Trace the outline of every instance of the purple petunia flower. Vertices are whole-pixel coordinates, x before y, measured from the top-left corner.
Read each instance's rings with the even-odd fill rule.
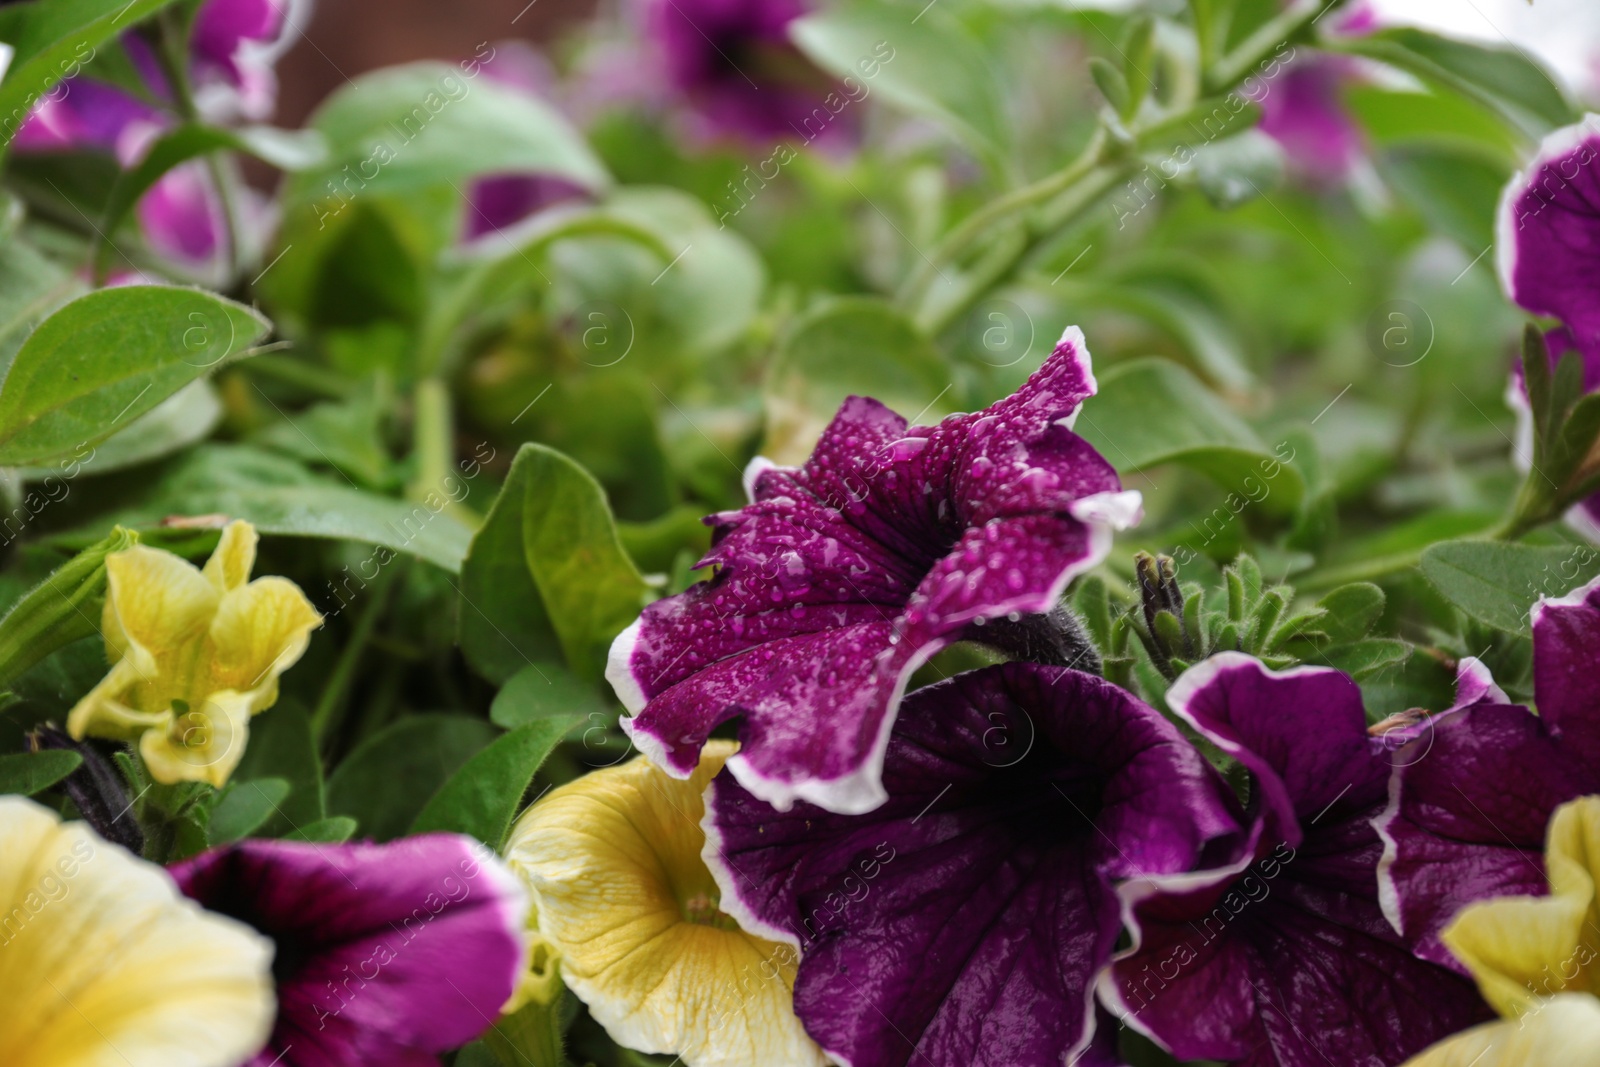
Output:
[[[1317,53],[1290,60],[1278,73],[1269,76],[1252,95],[1263,109],[1259,129],[1280,144],[1293,171],[1302,179],[1318,186],[1338,185],[1350,178],[1367,154],[1366,141],[1357,122],[1343,101],[1343,89],[1357,77],[1358,65],[1348,57]],[[1345,7],[1330,33],[1352,37],[1367,33],[1377,27],[1376,15],[1364,1]]]
[[[865,816],[834,815],[805,804],[780,814],[722,773],[708,791],[705,858],[722,891],[720,906],[745,928],[800,948],[794,1007],[808,1031],[835,1060],[858,1067],[1050,1067],[1115,1063],[1115,1025],[1096,1026],[1093,978],[1110,959],[1122,926],[1113,880],[1182,872],[1237,849],[1236,803],[1211,768],[1163,716],[1102,678],[1065,668],[1012,662],[962,674],[908,696],[883,759],[888,802]]]
[[[1016,393],[977,413],[951,416],[934,427],[915,427],[874,399],[847,398],[803,467],[782,469],[758,459],[745,475],[753,503],[714,517],[713,547],[699,565],[718,568],[710,580],[652,605],[613,643],[606,675],[633,717],[622,724],[640,749],[676,777],[688,777],[712,728],[742,714],[741,750],[727,765],[747,789],[783,810],[801,798],[832,811],[864,813],[884,801],[879,771],[898,702],[912,670],[955,641],[995,634],[1010,617],[1052,610],[1071,578],[1096,565],[1109,551],[1112,531],[1140,518],[1140,494],[1123,490],[1112,466],[1070,428],[1081,404],[1096,389],[1081,331],[1071,327],[1043,365]]]
[[[198,9],[190,41],[190,77],[197,106],[212,122],[242,117],[258,121],[270,114],[277,94],[271,64],[288,42],[289,15],[297,0],[209,0]],[[177,122],[169,108],[80,74],[63,81],[36,107],[18,130],[11,144],[21,153],[97,150],[112,153],[124,169],[138,165],[154,140]],[[229,256],[227,219],[219,195],[203,163],[192,161],[167,172],[140,200],[136,213],[147,242],[156,252],[191,269],[217,271]],[[121,41],[132,65],[146,85],[151,100],[171,104],[173,91],[150,46],[140,37],[128,33]],[[241,189],[241,212],[259,214],[252,193]]]
[[[1600,389],[1600,285],[1594,281],[1600,268],[1600,219],[1593,206],[1600,201],[1600,123],[1593,115],[1582,124],[1556,131],[1542,143],[1532,162],[1507,185],[1498,209],[1496,250],[1499,273],[1507,295],[1526,311],[1560,320],[1562,325],[1545,334],[1552,364],[1569,351],[1576,351],[1582,360],[1584,392]],[[1533,426],[1520,366],[1513,372],[1505,398],[1518,417],[1517,461],[1525,468],[1531,465]],[[1592,540],[1600,542],[1600,498],[1597,494],[1569,510],[1566,522]]]
[[[1428,734],[1400,750],[1387,806],[1376,825],[1386,844],[1379,872],[1385,913],[1422,956],[1461,969],[1438,935],[1463,906],[1484,898],[1514,895],[1543,896],[1548,892],[1543,860],[1546,828],[1555,807],[1578,796],[1600,793],[1600,693],[1593,684],[1596,650],[1600,648],[1600,582],[1600,578],[1559,599],[1541,599],[1532,611],[1534,695],[1539,714],[1509,703],[1497,690],[1477,704],[1437,718]]]
[[[647,0],[644,32],[663,58],[667,82],[691,106],[692,133],[703,139],[731,138],[768,146],[774,141],[849,140],[856,126],[856,113],[823,106],[835,86],[830,77],[811,64],[788,40],[789,25],[809,10],[806,0]]]
[[[486,1031],[514,990],[528,962],[525,929],[529,904],[519,881],[481,846],[459,835],[431,834],[384,844],[321,845],[256,839],[205,853],[170,868],[183,892],[210,910],[241,920],[274,939],[278,1018],[268,1045],[244,1067],[343,1067],[356,1063],[403,1067],[436,1067],[438,1054],[466,1043]]]
[[[1384,805],[1392,753],[1368,734],[1360,691],[1350,676],[1328,668],[1302,667],[1279,673],[1240,653],[1221,653],[1184,673],[1166,695],[1170,708],[1250,772],[1254,820],[1248,848],[1233,863],[1213,871],[1137,878],[1119,887],[1135,940],[1100,980],[1101,1001],[1124,1020],[1183,1059],[1218,1059],[1260,1067],[1318,1067],[1333,1052],[1341,1065],[1388,1067],[1489,1014],[1468,980],[1415,956],[1388,923],[1380,906],[1376,870],[1383,847],[1369,821]]]

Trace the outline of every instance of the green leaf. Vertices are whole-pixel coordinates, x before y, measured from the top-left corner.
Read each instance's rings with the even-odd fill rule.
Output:
[[[183,162],[219,150],[243,151],[284,170],[305,170],[324,162],[328,154],[327,143],[316,130],[291,131],[260,127],[232,130],[195,123],[185,123],[166,133],[154,142],[136,166],[122,173],[106,204],[99,229],[100,239],[97,252],[101,264],[111,250],[111,240],[127,215],[144,194],[166,173]]]
[[[1379,169],[1389,185],[1401,193],[1433,228],[1455,240],[1471,255],[1476,255],[1494,243],[1493,229],[1499,197],[1512,172],[1505,160],[1480,148],[1445,142],[1416,142],[1392,146],[1378,156]]]
[[[1570,124],[1577,116],[1556,79],[1521,49],[1473,43],[1444,37],[1418,29],[1397,27],[1358,36],[1322,39],[1321,47],[1365,56],[1398,67],[1426,81],[1464,95],[1491,110],[1530,137],[1538,140],[1553,129]]]
[[[326,798],[321,762],[312,735],[309,716],[303,706],[291,698],[284,698],[268,712],[252,719],[248,746],[234,778],[242,783],[269,777],[284,780],[290,788],[287,798],[280,801],[278,808],[261,828],[263,836],[283,836],[324,819]]]
[[[449,501],[441,494],[413,503],[362,491],[315,475],[290,459],[247,446],[210,443],[192,450],[165,465],[152,483],[125,505],[93,521],[95,532],[116,521],[129,526],[154,526],[171,515],[225,515],[250,521],[264,534],[353,540],[379,546],[353,570],[364,584],[398,552],[413,555],[452,572],[459,570],[471,539],[471,532],[445,508]]]
[[[1272,515],[1291,514],[1305,490],[1299,473],[1263,444],[1255,433],[1187,370],[1165,359],[1142,359],[1116,365],[1099,376],[1100,392],[1083,407],[1075,429],[1124,474],[1174,462],[1202,471],[1231,492],[1217,515],[1208,515],[1192,523],[1198,530],[1211,518],[1226,519],[1256,505]]]
[[[442,831],[469,834],[498,852],[536,772],[560,740],[580,719],[572,714],[531,722],[505,735],[471,758],[428,802],[411,827],[411,833]]]
[[[0,687],[8,686],[36,664],[58,650],[84,638],[98,634],[106,580],[105,556],[132,546],[136,540],[127,530],[115,526],[109,536],[80,552],[15,602],[0,620]]]
[[[1319,621],[1320,627],[1336,643],[1354,642],[1364,638],[1380,618],[1385,608],[1386,598],[1382,589],[1370,583],[1362,582],[1339,587],[1324,595],[1317,604],[1328,613]]]
[[[57,750],[48,750],[35,753],[11,754],[0,756],[0,794],[33,795],[63,780],[81,765],[82,757],[76,752]]]
[[[40,252],[20,237],[11,235],[0,241],[0,376],[35,324],[62,304],[85,291],[85,284],[74,274]]]
[[[1131,99],[1131,93],[1128,80],[1120,69],[1102,57],[1094,56],[1089,59],[1089,69],[1096,86],[1112,109],[1119,115],[1125,115],[1128,111]]]
[[[1402,641],[1388,638],[1371,638],[1329,649],[1321,658],[1326,664],[1344,672],[1359,681],[1403,663],[1411,653],[1411,647]]]
[[[363,194],[465,182],[478,175],[509,172],[536,173],[563,178],[595,191],[610,183],[604,167],[559,112],[539,98],[480,76],[475,60],[458,65],[428,61],[387,68],[361,76],[332,94],[308,123],[322,134],[332,151],[327,164],[296,176],[291,185],[291,200],[317,200],[320,215],[338,214],[350,200]]]
[[[62,79],[75,76],[93,57],[97,48],[172,3],[172,0],[45,0],[15,7],[7,21],[4,40],[15,50],[0,87],[0,146],[8,145],[42,95]]]
[[[1529,633],[1529,612],[1540,596],[1559,597],[1600,574],[1600,551],[1585,545],[1539,547],[1486,541],[1457,541],[1434,545],[1422,553],[1421,570],[1433,587],[1470,618],[1507,633]]]
[[[355,819],[345,816],[335,816],[303,826],[283,839],[319,843],[342,843],[350,839],[357,831],[359,825]]]
[[[816,64],[839,78],[849,77],[898,106],[941,123],[990,161],[998,161],[1010,139],[999,89],[1001,78],[989,58],[963,29],[936,7],[917,14],[911,7],[874,0],[861,0],[802,17],[789,25],[790,39]],[[809,137],[812,127],[829,118],[829,110],[819,105],[815,119],[802,120]]]
[[[36,465],[105,439],[155,407],[189,383],[242,356],[271,326],[252,309],[199,290],[162,286],[132,286],[91,292],[50,315],[24,342],[0,386],[0,465]]]
[[[207,828],[208,841],[214,846],[232,843],[252,834],[276,815],[291,790],[290,783],[282,778],[264,778],[231,784],[221,796],[212,810]]]
[[[405,717],[359,744],[335,770],[328,781],[327,808],[330,814],[351,816],[359,823],[364,835],[380,842],[403,836],[434,793],[473,755],[488,746],[500,732],[494,726],[480,719],[454,715],[428,714]]]
[[[873,397],[899,412],[923,414],[919,422],[935,421],[950,409],[930,410],[950,388],[954,378],[937,351],[908,318],[878,297],[847,297],[827,301],[798,320],[769,365],[763,396],[767,419],[766,441],[761,453],[781,463],[802,462],[843,401],[852,394]]]
[[[616,711],[614,702],[601,695],[594,683],[581,680],[559,664],[530,664],[512,676],[498,691],[491,706],[490,720],[505,729],[515,729],[534,722],[574,716],[596,723],[607,723]]]
[[[216,390],[208,380],[198,380],[184,387],[150,411],[89,450],[85,458],[58,462],[53,466],[20,468],[19,475],[26,481],[40,481],[53,475],[62,476],[65,468],[73,468],[79,473],[101,474],[145,463],[182,449],[209,436],[221,419],[223,412]]]
[[[571,459],[542,445],[523,444],[499,496],[474,541],[462,570],[461,640],[470,658],[483,663],[489,678],[508,678],[516,656],[527,662],[549,658],[547,648],[522,646],[517,639],[535,636],[540,623],[531,621],[528,591],[532,587],[570,668],[581,678],[598,678],[611,640],[638,616],[649,590],[620,544],[612,515],[600,485]]]

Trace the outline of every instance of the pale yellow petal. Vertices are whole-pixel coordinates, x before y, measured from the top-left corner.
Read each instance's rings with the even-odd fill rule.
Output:
[[[1519,1018],[1485,1024],[1442,1041],[1405,1063],[1404,1067],[1600,1067],[1600,1000],[1583,993],[1564,993],[1540,1002]]]
[[[263,577],[223,595],[209,631],[215,654],[210,667],[212,688],[254,693],[253,712],[264,710],[277,696],[276,679],[302,656],[308,646],[310,633],[323,621],[298,586],[284,577]]]
[[[1596,923],[1594,862],[1600,858],[1600,798],[1588,797],[1561,806],[1553,815],[1547,837],[1546,862],[1552,894],[1545,897],[1502,897],[1467,906],[1443,933],[1443,940],[1474,975],[1486,1000],[1501,1014],[1514,1017],[1539,999],[1564,990],[1595,992],[1600,952],[1600,924]]]
[[[139,750],[152,779],[161,784],[174,784],[181,781],[200,781],[221,788],[237,767],[245,752],[249,734],[250,696],[233,691],[223,691],[213,694],[184,713],[171,715],[167,724],[146,731],[140,738]]]
[[[219,594],[242,586],[247,582],[254,565],[259,536],[252,524],[236,519],[224,528],[217,546],[204,568],[204,574],[217,590]]]
[[[149,727],[165,720],[167,712],[142,713],[124,703],[126,695],[141,681],[140,670],[131,658],[124,658],[116,663],[104,678],[72,708],[68,715],[67,726],[69,733],[78,741],[89,735],[117,740],[133,740]]]
[[[62,825],[53,813],[20,797],[0,797],[0,1063],[8,1067],[233,1067],[261,1048],[275,1014],[270,971],[272,944],[242,924],[204,911],[181,896],[165,871],[99,839],[80,823]]]
[[[173,554],[143,546],[135,546],[106,558],[108,589],[104,618],[108,654],[114,661],[128,655],[147,682],[154,680],[156,659],[179,646],[201,638],[214,615],[220,595],[198,569]]]
[[[735,748],[728,742],[712,742],[691,780],[674,780],[642,759],[591,773],[552,792],[518,821],[508,846],[507,859],[534,891],[539,929],[561,955],[561,977],[617,1042],[640,1051],[679,1055],[686,1067],[817,1067],[826,1062],[793,1013],[792,991],[797,960],[792,949],[748,934],[717,910],[716,885],[700,859],[704,788]]]

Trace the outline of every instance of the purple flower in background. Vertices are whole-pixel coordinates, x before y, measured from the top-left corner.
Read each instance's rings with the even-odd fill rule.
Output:
[[[1109,552],[1112,530],[1138,521],[1139,494],[1123,491],[1111,465],[1069,427],[1082,403],[1096,388],[1081,332],[1071,327],[1047,360],[1016,393],[977,413],[951,416],[934,427],[914,427],[876,400],[848,397],[803,467],[782,469],[758,458],[746,475],[753,503],[714,517],[713,546],[699,565],[717,567],[712,579],[651,605],[613,644],[606,675],[633,717],[621,724],[641,750],[675,777],[688,777],[712,728],[742,714],[741,750],[727,765],[746,788],[784,810],[799,798],[836,812],[866,812],[885,800],[879,772],[898,702],[911,672],[953,641],[983,638],[1012,616],[1052,610],[1071,578],[1096,565]]]
[[[191,65],[190,76],[198,104],[216,117],[240,116],[258,122],[273,113],[278,88],[272,64],[294,39],[293,27],[303,19],[297,9],[304,6],[303,0],[207,0],[196,14],[190,40]]]
[[[1241,653],[1222,653],[1185,672],[1169,690],[1166,701],[1176,713],[1250,772],[1253,824],[1248,848],[1231,864],[1211,872],[1139,877],[1119,887],[1134,933],[1134,943],[1101,978],[1102,1001],[1127,1024],[1152,1037],[1180,1059],[1218,1059],[1261,1067],[1319,1067],[1332,1052],[1342,1066],[1390,1067],[1452,1032],[1490,1016],[1468,980],[1415,956],[1384,917],[1375,873],[1383,847],[1369,820],[1383,808],[1391,766],[1390,752],[1368,734],[1360,690],[1350,677],[1333,669],[1305,667],[1277,673]]]
[[[810,9],[805,0],[648,0],[645,14],[647,38],[663,58],[667,81],[690,106],[691,132],[703,139],[732,138],[765,146],[778,141],[848,138],[856,126],[856,114],[824,105],[830,93],[838,95],[832,79],[809,62],[789,41],[788,26]]]
[[[1011,663],[962,674],[909,695],[884,754],[883,779],[891,799],[867,816],[833,815],[805,803],[780,814],[722,773],[708,792],[705,857],[722,891],[721,906],[745,928],[800,948],[794,1007],[808,1031],[835,1060],[858,1067],[1051,1067],[1115,1063],[1115,1025],[1096,1026],[1093,980],[1110,959],[1122,926],[1114,880],[1182,872],[1237,849],[1236,803],[1197,751],[1157,712],[1099,677],[1058,667]]]
[[[1461,969],[1438,935],[1463,906],[1486,897],[1547,894],[1543,846],[1548,821],[1557,806],[1574,798],[1600,792],[1600,690],[1593,684],[1600,647],[1600,583],[1599,579],[1559,599],[1541,599],[1532,612],[1534,694],[1539,714],[1509,703],[1497,690],[1479,703],[1436,718],[1432,730],[1398,752],[1388,805],[1376,825],[1386,844],[1379,874],[1385,913],[1423,957]]]
[[[1591,120],[1557,131],[1545,140],[1529,165],[1511,180],[1501,199],[1497,221],[1496,251],[1499,274],[1508,297],[1527,311],[1559,320],[1562,325],[1545,334],[1553,366],[1568,351],[1576,351],[1582,360],[1585,393],[1600,388],[1600,239],[1600,218],[1594,207],[1600,200],[1600,131]],[[1505,396],[1518,418],[1517,462],[1525,468],[1531,465],[1533,430],[1531,412],[1520,367],[1514,371]],[[1569,510],[1567,523],[1593,540],[1600,541],[1600,496],[1593,496]]]
[[[1315,53],[1291,61],[1264,81],[1260,93],[1250,93],[1263,109],[1259,128],[1282,146],[1291,169],[1306,181],[1319,186],[1339,185],[1349,178],[1366,155],[1366,140],[1342,98],[1344,87],[1356,78],[1357,65],[1346,57]],[[1377,26],[1376,14],[1362,1],[1346,7],[1331,33],[1350,36],[1368,33]]]
[[[271,113],[277,89],[270,64],[287,43],[291,0],[208,0],[197,12],[190,42],[190,76],[197,106],[212,122],[241,117],[258,120]],[[11,142],[19,153],[95,150],[112,153],[125,169],[139,164],[152,142],[177,121],[171,109],[81,74],[63,81],[30,113]],[[146,240],[155,252],[194,270],[215,269],[231,255],[222,201],[203,163],[196,161],[180,165],[163,176],[141,199],[136,213]],[[145,39],[129,33],[121,42],[154,101],[169,102],[174,94]]]
[[[382,1064],[386,1067],[437,1067],[438,1054],[466,1043],[487,1029],[514,990],[527,963],[527,897],[518,880],[480,845],[458,835],[432,834],[379,845],[365,843],[326,845],[257,839],[205,853],[170,868],[183,892],[209,909],[247,923],[274,939],[278,1018],[268,1045],[244,1067],[346,1067],[351,1064]]]
[[[1296,62],[1283,71],[1260,100],[1262,112],[1259,128],[1281,145],[1291,166],[1298,175],[1317,184],[1336,184],[1345,181],[1365,155],[1365,139],[1341,99],[1342,86],[1351,78],[1350,62],[1340,57],[1314,55]]]

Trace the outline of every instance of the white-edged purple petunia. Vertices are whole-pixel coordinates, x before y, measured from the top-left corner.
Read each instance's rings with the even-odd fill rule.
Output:
[[[1593,682],[1600,655],[1600,583],[1600,578],[1559,599],[1541,599],[1532,612],[1534,695],[1538,716],[1498,695],[1432,720],[1431,729],[1397,753],[1387,806],[1376,824],[1386,846],[1379,872],[1385,913],[1423,957],[1462,969],[1438,936],[1462,907],[1498,895],[1545,895],[1544,842],[1549,819],[1559,805],[1580,796],[1600,793],[1600,691]]]
[[[1562,324],[1545,335],[1552,365],[1567,352],[1575,351],[1581,359],[1584,392],[1600,389],[1600,116],[1590,115],[1580,124],[1557,130],[1544,140],[1532,161],[1507,184],[1498,209],[1496,247],[1498,270],[1507,295],[1526,311],[1558,320]],[[1533,420],[1520,367],[1508,383],[1506,400],[1519,419],[1515,459],[1524,470],[1532,464]],[[1566,522],[1591,540],[1600,542],[1600,496],[1588,498],[1567,511]]]
[[[801,798],[834,812],[861,813],[884,802],[880,768],[896,709],[911,672],[953,641],[984,638],[986,623],[1052,609],[1072,578],[1099,563],[1109,551],[1112,532],[1139,520],[1140,494],[1123,490],[1113,467],[1070,428],[1095,383],[1081,332],[1071,327],[1046,361],[1016,393],[977,413],[951,416],[934,427],[916,427],[874,399],[847,398],[804,466],[783,469],[757,459],[746,475],[753,503],[714,517],[713,546],[699,565],[717,568],[710,580],[651,605],[613,644],[606,674],[632,717],[622,724],[640,749],[673,775],[687,778],[713,728],[739,715],[741,748],[728,767],[747,789],[783,810]]]
[[[1320,1067],[1332,1053],[1343,1066],[1388,1067],[1489,1014],[1467,979],[1416,956],[1389,925],[1380,906],[1376,870],[1383,848],[1369,821],[1383,807],[1393,754],[1369,736],[1359,688],[1349,676],[1329,668],[1303,667],[1277,673],[1242,653],[1222,653],[1184,672],[1166,695],[1171,709],[1250,773],[1252,826],[1248,845],[1231,864],[1207,872],[1134,878],[1118,888],[1135,938],[1099,982],[1102,1004],[1182,1059],[1216,1059],[1258,1067]]]
[[[1070,669],[1018,662],[963,673],[907,696],[885,754],[883,777],[891,799],[867,815],[834,815],[805,803],[778,813],[724,772],[708,791],[705,858],[721,889],[721,907],[745,928],[799,947],[794,1009],[814,1039],[838,1062],[858,1067],[1048,1067],[1115,1063],[1115,1026],[1096,1027],[1094,977],[1110,960],[1123,924],[1113,884],[1120,879],[1188,871],[1238,849],[1237,805],[1221,780],[1171,723],[1132,696],[1098,677]]]
[[[439,1053],[461,1046],[487,1030],[515,989],[527,965],[528,894],[512,873],[477,843],[457,834],[430,834],[385,844],[318,844],[256,839],[201,854],[170,869],[184,893],[212,911],[240,920],[272,938],[277,948],[272,970],[277,983],[278,1017],[268,1044],[244,1067],[344,1067],[356,1063],[403,1067],[436,1067]]]

